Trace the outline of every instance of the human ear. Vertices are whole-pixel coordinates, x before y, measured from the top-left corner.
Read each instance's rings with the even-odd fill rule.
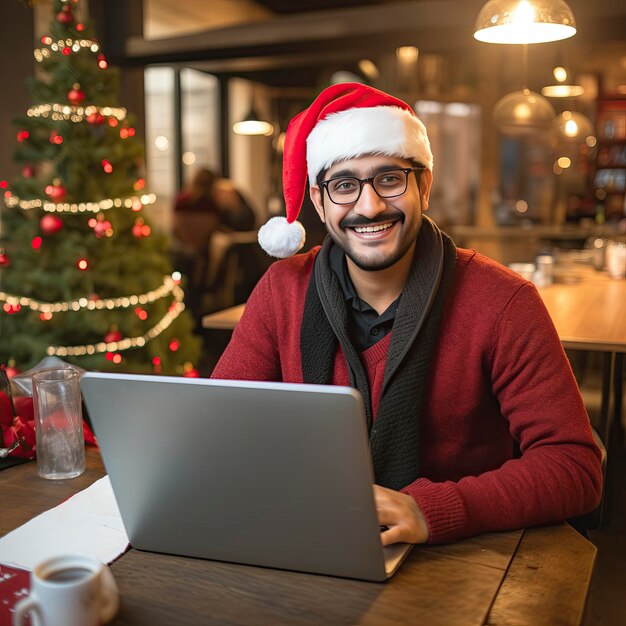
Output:
[[[310,198],[322,222],[325,223],[325,213],[323,205],[323,191],[320,187],[316,186],[310,186],[309,192]]]

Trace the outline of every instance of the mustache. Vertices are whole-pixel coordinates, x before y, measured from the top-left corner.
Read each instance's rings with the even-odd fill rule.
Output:
[[[339,226],[341,228],[348,228],[363,227],[390,221],[404,221],[404,214],[399,211],[385,211],[384,213],[380,213],[373,219],[369,219],[364,216],[355,214],[346,216],[340,221]]]

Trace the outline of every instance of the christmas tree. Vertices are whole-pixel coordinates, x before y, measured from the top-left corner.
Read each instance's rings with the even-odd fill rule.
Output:
[[[22,166],[22,175],[10,183],[0,181],[5,205],[0,210],[0,365],[16,364],[21,370],[31,367],[47,355],[54,355],[87,369],[197,375],[193,365],[199,354],[199,340],[192,336],[193,321],[186,311],[179,275],[172,274],[166,238],[152,229],[142,210],[156,199],[147,189],[143,172],[143,147],[125,109],[117,105],[118,72],[109,66],[94,35],[93,24],[83,20],[80,0],[54,0],[55,19],[34,54],[42,69],[42,77],[26,79],[33,105],[24,119],[18,120],[16,159]]]

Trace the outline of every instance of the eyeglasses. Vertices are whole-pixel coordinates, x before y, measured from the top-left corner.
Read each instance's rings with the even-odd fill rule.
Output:
[[[342,205],[352,204],[358,201],[365,184],[369,183],[380,198],[390,198],[399,196],[405,193],[408,185],[408,176],[410,172],[426,170],[424,166],[419,167],[401,168],[383,171],[373,177],[361,179],[354,177],[337,177],[321,182],[321,186],[325,188],[331,201],[335,204]]]

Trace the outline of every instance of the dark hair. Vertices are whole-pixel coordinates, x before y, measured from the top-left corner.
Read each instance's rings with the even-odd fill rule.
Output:
[[[197,199],[201,197],[209,197],[217,177],[216,177],[215,173],[207,168],[203,168],[196,171],[190,184],[190,193],[193,198]]]

